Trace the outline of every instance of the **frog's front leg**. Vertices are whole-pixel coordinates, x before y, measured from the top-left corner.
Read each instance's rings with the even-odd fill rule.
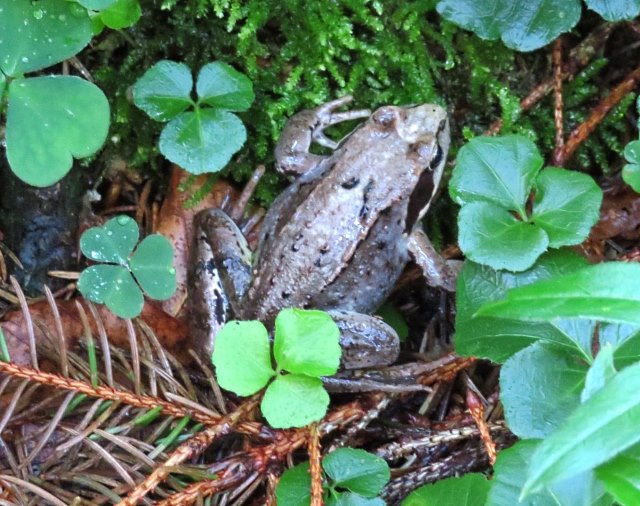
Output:
[[[188,288],[193,346],[200,353],[210,356],[213,349],[216,334],[236,309],[237,302],[243,297],[251,281],[251,253],[245,238],[233,220],[221,209],[208,209],[197,214],[194,220],[194,243],[191,248],[188,278]]]
[[[313,142],[335,150],[339,144],[324,135],[324,128],[345,121],[367,117],[371,114],[369,110],[361,110],[341,112],[335,112],[336,109],[352,101],[352,96],[346,96],[310,110],[304,110],[296,114],[289,119],[284,128],[275,150],[276,162],[276,167],[279,172],[289,175],[300,175],[310,170],[326,157],[308,152]]]
[[[408,244],[408,249],[417,265],[421,268],[429,286],[442,288],[450,292],[454,292],[456,287],[456,280],[463,262],[452,260],[445,260],[435,249],[422,229],[417,228],[412,231],[409,237]]]

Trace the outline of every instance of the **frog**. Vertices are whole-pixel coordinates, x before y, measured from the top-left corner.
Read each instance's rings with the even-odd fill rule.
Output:
[[[340,342],[343,350],[341,366],[346,369],[381,367],[394,363],[399,355],[399,339],[397,333],[373,313],[390,294],[406,265],[412,260],[420,266],[428,285],[454,291],[456,269],[440,257],[421,228],[421,221],[438,191],[450,142],[449,125],[446,111],[439,105],[383,106],[372,112],[368,110],[337,111],[354,99],[346,96],[314,108],[301,111],[288,119],[275,149],[276,169],[293,181],[270,206],[263,220],[256,251],[252,254],[245,238],[233,219],[220,209],[208,209],[196,215],[188,283],[194,344],[197,352],[210,356],[215,344],[215,335],[229,319],[258,320],[271,328],[279,311],[286,307],[326,310],[340,328]],[[325,129],[336,124],[356,119],[365,119],[337,143],[325,134]],[[323,146],[330,154],[318,154],[311,151],[312,144]]]

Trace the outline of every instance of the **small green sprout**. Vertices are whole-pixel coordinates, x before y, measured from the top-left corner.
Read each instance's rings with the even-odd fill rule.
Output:
[[[87,268],[82,273],[78,282],[78,288],[85,297],[92,301],[106,304],[109,309],[122,318],[132,318],[140,314],[144,302],[141,287],[150,298],[162,300],[169,298],[175,290],[176,286],[175,270],[173,266],[173,250],[168,240],[163,236],[156,234],[148,236],[134,249],[139,239],[139,231],[137,223],[128,216],[122,215],[108,221],[104,226],[91,228],[84,232],[80,241],[81,250],[89,259],[102,263]]]
[[[277,428],[300,427],[321,419],[325,415],[329,402],[329,397],[322,384],[321,377],[335,374],[338,368],[341,352],[338,327],[327,313],[315,310],[283,309],[276,318],[273,351],[277,367],[273,369],[268,333],[263,324],[257,321],[230,321],[218,333],[212,358],[218,381],[221,387],[243,396],[251,395],[268,385],[261,406],[263,414],[271,426]]]

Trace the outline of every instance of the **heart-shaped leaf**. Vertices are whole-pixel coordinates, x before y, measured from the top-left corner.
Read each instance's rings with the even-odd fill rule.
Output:
[[[167,238],[157,233],[146,237],[138,246],[130,261],[130,267],[136,279],[144,291],[153,299],[162,300],[169,299],[176,289],[176,272],[173,266],[173,248]]]
[[[279,368],[294,373],[304,374],[317,377],[332,375],[336,373],[339,365],[341,350],[339,342],[340,332],[336,324],[328,314],[322,311],[286,308],[277,315],[275,322],[274,355]]]
[[[114,29],[122,29],[133,25],[137,22],[141,15],[141,9],[138,0],[116,0],[116,2],[105,10],[101,12],[100,17],[103,23],[108,27]]]
[[[89,267],[83,271],[78,281],[78,288],[85,297],[94,302],[106,304],[111,311],[122,318],[133,318],[140,314],[143,306],[144,300],[140,289],[133,279],[131,273],[124,267],[117,265],[108,265],[102,264]]]
[[[302,427],[312,422],[320,420],[326,413],[329,402],[329,394],[324,390],[321,379],[295,374],[279,375],[268,387],[261,403],[261,411],[271,426],[277,428]]]
[[[231,158],[242,146],[246,139],[246,130],[239,118],[230,112],[208,108],[182,113],[171,121],[162,131],[159,144],[160,150],[165,157],[194,174],[217,171],[223,168]]]
[[[624,151],[624,156],[629,163],[623,167],[622,176],[624,181],[637,192],[640,192],[640,140],[636,140],[626,144]]]
[[[600,208],[602,201],[602,191],[590,176],[578,172],[555,168],[547,168],[538,175],[535,182],[536,194],[531,220],[538,226],[544,229],[549,239],[549,246],[555,248],[563,246],[579,244],[587,237],[591,228],[600,218]]]
[[[608,21],[630,20],[636,17],[640,14],[640,0],[584,0],[588,8],[595,11]]]
[[[530,268],[539,256],[548,248],[548,235],[540,228],[532,224],[518,220],[507,211],[489,203],[481,202],[473,202],[462,207],[458,216],[459,236],[459,243],[460,247],[467,257],[476,262],[485,264],[495,269],[506,269],[512,271],[521,271]]]
[[[251,80],[243,74],[237,71],[233,67],[221,62],[213,62],[204,66],[199,73],[196,85],[199,103],[203,103],[218,108],[231,111],[244,111],[249,108],[254,99],[253,89]]]
[[[100,11],[109,7],[114,4],[117,0],[76,0],[79,4],[83,6],[87,9],[96,11]]]
[[[501,137],[476,137],[460,149],[449,187],[452,198],[461,205],[471,202],[489,202],[510,211],[517,211],[522,219],[526,217],[525,204],[533,186],[534,179],[542,167],[543,160],[534,143],[522,136],[512,135]]]
[[[151,67],[144,74],[135,84],[133,88],[133,98],[135,105],[144,111],[151,117],[158,121],[166,121],[171,120],[191,106],[193,102],[190,96],[193,86],[193,80],[190,68],[184,64],[166,60],[162,60]]]
[[[24,0],[3,0],[0,12],[0,70],[8,76],[17,77],[24,73],[49,67],[74,55],[87,45],[92,36],[89,17],[86,9],[74,2],[55,0],[40,0],[36,2]],[[49,97],[59,96],[52,91]]]
[[[46,76],[27,79],[17,79],[10,83],[9,92],[6,131],[6,147],[8,160],[13,170],[19,178],[31,185],[42,187],[54,184],[70,170],[74,158],[86,157],[96,152],[105,142],[109,124],[109,105],[102,91],[91,83],[74,76]]]
[[[128,265],[128,260],[139,238],[139,229],[137,223],[129,216],[123,215],[111,219],[100,227],[93,227],[85,231],[82,235],[80,241],[80,246],[84,255],[94,261],[119,264],[124,266]]]

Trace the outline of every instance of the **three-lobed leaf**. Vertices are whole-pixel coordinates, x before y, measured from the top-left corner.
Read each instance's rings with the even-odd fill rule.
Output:
[[[334,375],[337,371],[341,354],[341,350],[339,341],[340,331],[330,315],[322,311],[287,308],[280,311],[275,320],[274,355],[279,368],[294,373],[317,377]]]
[[[144,302],[142,294],[129,271],[124,266],[109,264],[102,264],[89,267],[83,271],[78,281],[78,288],[83,295],[91,301],[104,304],[114,313],[123,318],[132,318],[140,314]]]
[[[160,300],[168,299],[175,292],[176,286],[175,270],[173,266],[173,249],[168,239],[160,234],[153,234],[148,236],[139,244],[129,262],[130,267],[141,288],[152,298]]]
[[[158,62],[145,72],[143,76],[136,82],[133,88],[133,98],[135,105],[144,111],[151,117],[158,121],[167,121],[172,119],[194,104],[190,96],[193,86],[193,80],[191,71],[187,65],[166,60]]]
[[[107,221],[104,225],[90,228],[83,233],[80,240],[80,247],[84,255],[93,261],[126,265],[133,250],[139,239],[139,228],[135,220],[129,217],[124,215]]]
[[[13,80],[9,86],[6,132],[6,147],[8,160],[13,170],[19,178],[31,185],[42,187],[51,185],[63,177],[70,169],[74,158],[86,157],[96,152],[103,144],[107,135],[109,123],[109,105],[102,91],[91,83],[74,76],[44,76],[34,78]]]

